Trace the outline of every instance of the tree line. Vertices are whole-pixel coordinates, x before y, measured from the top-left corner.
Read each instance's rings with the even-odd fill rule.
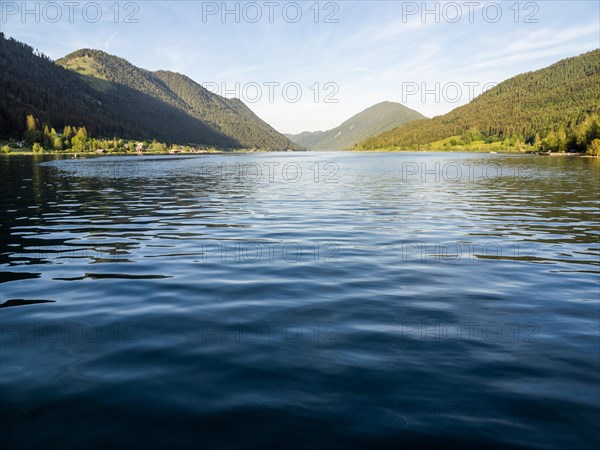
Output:
[[[38,153],[46,151],[66,151],[78,153],[95,152],[99,150],[119,153],[139,151],[143,150],[160,153],[166,152],[170,149],[179,149],[179,146],[170,146],[164,143],[154,140],[150,143],[145,141],[141,142],[130,141],[115,137],[111,139],[95,138],[91,136],[85,126],[81,127],[66,125],[60,133],[46,123],[42,124],[34,115],[27,115],[25,122],[25,130],[22,136],[24,143],[31,147],[34,153]],[[10,151],[10,147],[6,146],[3,150],[6,154]]]

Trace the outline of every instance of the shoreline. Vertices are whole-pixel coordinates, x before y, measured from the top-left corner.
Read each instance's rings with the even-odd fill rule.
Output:
[[[560,157],[600,158],[600,155],[596,155],[583,153],[551,152],[495,151],[494,152],[479,150],[449,151],[441,150],[367,150],[306,150],[300,151],[274,150],[259,150],[255,149],[249,150],[242,149],[236,150],[199,151],[193,152],[146,152],[142,153],[134,152],[109,152],[103,153],[89,152],[53,151],[47,151],[40,153],[35,153],[31,150],[18,150],[7,153],[0,153],[0,156],[10,157],[11,156],[67,156],[73,159],[107,157],[138,156],[195,156],[249,154],[256,153],[264,154],[271,153],[298,153],[307,154],[332,153],[347,153],[351,154],[364,153],[424,153],[449,154],[453,153],[462,154],[485,154]]]
[[[285,151],[254,150],[226,150],[198,152],[146,152],[142,153],[132,152],[107,152],[103,153],[91,152],[54,151],[46,151],[39,153],[35,153],[32,151],[17,150],[6,153],[1,153],[0,155],[5,156],[17,155],[22,156],[69,156],[77,158],[102,157],[113,156],[181,156],[204,155],[248,154],[249,153],[268,153],[283,152]]]

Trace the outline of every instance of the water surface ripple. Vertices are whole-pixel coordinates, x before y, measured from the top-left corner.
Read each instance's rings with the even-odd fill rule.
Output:
[[[468,154],[278,153],[268,154],[70,159],[2,157],[1,280],[0,426],[4,448],[102,448],[134,446],[138,448],[318,448],[449,448],[598,448],[599,384],[600,221],[599,160]]]

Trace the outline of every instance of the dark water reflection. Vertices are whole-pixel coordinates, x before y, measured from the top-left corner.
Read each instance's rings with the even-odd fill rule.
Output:
[[[325,153],[184,157],[144,157],[45,161],[13,156],[1,158],[2,217],[0,243],[1,284],[1,448],[105,448],[114,444],[144,448],[349,447],[571,448],[596,448],[599,410],[600,163],[592,159],[453,154],[356,154]]]

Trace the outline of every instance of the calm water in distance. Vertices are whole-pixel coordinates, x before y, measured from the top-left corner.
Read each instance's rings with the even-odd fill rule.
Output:
[[[450,448],[595,448],[599,444],[600,160],[449,153],[280,153],[267,154],[59,159],[10,156],[1,158],[0,429],[4,448],[266,448]]]

